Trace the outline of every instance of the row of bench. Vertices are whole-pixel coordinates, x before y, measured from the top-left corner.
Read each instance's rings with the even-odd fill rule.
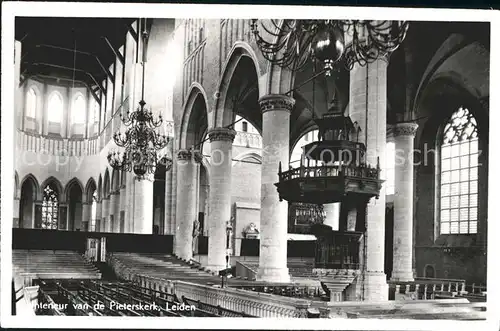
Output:
[[[40,284],[40,294],[39,299],[43,303],[51,303],[36,312],[41,315],[100,316],[158,316],[185,317],[253,317],[243,312],[237,312],[184,297],[180,298],[172,294],[139,286],[133,283],[90,281],[82,282],[72,288],[59,282],[51,282],[43,280]]]

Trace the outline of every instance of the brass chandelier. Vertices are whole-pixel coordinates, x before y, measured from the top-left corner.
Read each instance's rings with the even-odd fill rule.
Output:
[[[134,172],[138,179],[143,179],[150,175],[154,174],[158,165],[163,165],[167,171],[171,169],[172,165],[172,159],[167,156],[159,156],[160,151],[166,147],[170,140],[169,136],[155,131],[164,123],[161,114],[155,119],[152,111],[145,107],[146,103],[144,100],[144,84],[146,53],[146,49],[148,34],[145,28],[146,25],[144,21],[142,37],[143,38],[142,65],[142,92],[141,99],[138,106],[135,111],[131,112],[127,110],[126,114],[120,113],[120,119],[127,128],[124,134],[116,131],[113,136],[114,141],[117,146],[124,148],[124,152],[110,151],[107,157],[109,164],[115,169],[130,172]],[[168,132],[171,127],[167,127]]]
[[[409,25],[408,21],[338,20],[262,20],[252,19],[251,28],[258,46],[265,59],[281,67],[285,67],[294,71],[302,69],[310,59],[316,64],[321,64],[326,75],[330,75],[336,64],[342,60],[344,67],[350,71],[356,63],[363,66],[383,56],[387,56],[398,48],[405,38]]]

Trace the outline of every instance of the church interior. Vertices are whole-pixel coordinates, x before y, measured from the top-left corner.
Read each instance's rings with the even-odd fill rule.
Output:
[[[12,231],[12,315],[227,317],[385,318],[482,320],[486,315],[486,284],[490,41],[490,23],[475,22],[224,19],[16,17],[15,24],[15,168]],[[168,305],[193,309],[168,310]],[[138,306],[154,304],[152,311]]]

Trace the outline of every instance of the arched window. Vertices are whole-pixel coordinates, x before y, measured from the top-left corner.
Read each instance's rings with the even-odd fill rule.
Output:
[[[43,192],[42,213],[42,225],[41,225],[43,229],[58,229],[58,209],[59,205],[58,200],[58,195],[56,189],[53,188],[51,184],[50,184],[45,187]]]
[[[49,99],[48,108],[47,113],[48,111],[48,118],[49,122],[57,122],[57,123],[61,122],[63,114],[63,102],[62,98],[60,94],[56,92],[52,93]]]
[[[32,88],[30,88],[26,96],[26,116],[30,118],[34,118],[36,117],[37,103],[37,96],[35,90]]]
[[[75,124],[81,124],[85,123],[85,113],[86,115],[85,106],[85,101],[83,95],[80,94],[75,98],[71,112],[72,123]]]
[[[92,198],[91,213],[91,218],[90,231],[95,232],[96,230],[96,226],[97,200],[97,191],[94,191]]]
[[[444,128],[441,147],[440,192],[440,234],[477,234],[478,204],[478,159],[479,155],[478,142],[477,122],[467,108],[460,107],[452,116]]]

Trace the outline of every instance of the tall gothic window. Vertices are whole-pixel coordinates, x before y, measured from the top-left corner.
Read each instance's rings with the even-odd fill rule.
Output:
[[[477,122],[467,108],[460,107],[452,116],[444,128],[441,150],[440,228],[440,234],[477,234],[478,208],[478,159],[479,155],[478,142]]]
[[[71,112],[72,122],[74,124],[81,124],[85,123],[85,113],[86,115],[85,106],[85,102],[84,97],[80,94],[75,98]]]
[[[48,118],[49,122],[55,122],[60,123],[62,119],[63,113],[63,102],[62,98],[60,94],[56,92],[52,93],[49,99],[47,114],[48,112]]]
[[[30,118],[34,118],[36,117],[37,99],[36,93],[34,89],[30,88],[26,96],[26,116]]]
[[[58,229],[58,209],[59,205],[57,192],[50,184],[45,187],[43,192],[42,213],[42,223],[41,227],[44,229]]]

